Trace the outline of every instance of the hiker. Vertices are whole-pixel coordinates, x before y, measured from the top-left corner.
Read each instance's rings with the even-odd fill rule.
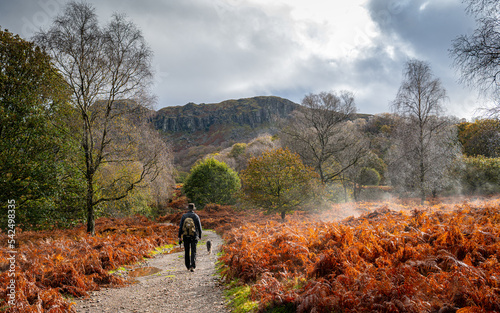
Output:
[[[193,272],[196,267],[195,260],[196,262],[196,248],[198,239],[201,239],[202,229],[200,220],[198,215],[193,211],[197,209],[193,203],[188,203],[188,212],[183,215],[179,227],[179,243],[184,242],[185,252],[185,263],[186,267],[189,271]]]

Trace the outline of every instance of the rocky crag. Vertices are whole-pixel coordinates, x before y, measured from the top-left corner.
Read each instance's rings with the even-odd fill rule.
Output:
[[[236,100],[228,100],[220,103],[206,104],[199,104],[189,103],[183,106],[167,107],[159,110],[152,116],[152,121],[156,129],[160,130],[166,133],[184,132],[191,133],[199,131],[209,132],[212,126],[247,126],[251,128],[255,128],[267,123],[271,123],[278,118],[285,118],[294,110],[298,107],[298,104],[283,98],[269,96],[268,97],[263,96]]]

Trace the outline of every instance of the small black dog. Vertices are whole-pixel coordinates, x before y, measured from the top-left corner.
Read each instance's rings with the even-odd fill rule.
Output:
[[[206,247],[207,245],[207,250],[208,254],[211,254],[212,246],[212,244],[210,240],[207,240]]]

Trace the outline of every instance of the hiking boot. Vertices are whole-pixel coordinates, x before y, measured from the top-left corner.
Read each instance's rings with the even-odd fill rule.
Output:
[[[193,272],[194,272],[194,268],[190,268],[190,271]]]

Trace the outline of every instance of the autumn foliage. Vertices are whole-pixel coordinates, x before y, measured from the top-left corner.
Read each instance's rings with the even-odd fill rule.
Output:
[[[222,270],[223,276],[228,280],[238,279],[252,286],[254,300],[259,301],[261,312],[271,307],[292,306],[299,312],[481,312],[500,311],[500,200],[450,205],[442,204],[431,207],[419,207],[411,210],[403,204],[399,212],[389,209],[388,203],[359,217],[347,219],[341,222],[324,222],[319,215],[305,219],[303,215],[287,223],[271,222],[249,224],[226,234],[225,254],[221,258],[225,265]]]
[[[297,212],[288,216],[287,222],[282,222],[279,214],[266,215],[259,211],[235,211],[232,207],[212,204],[198,211],[204,229],[214,229],[225,237],[224,254],[220,257],[223,277],[229,281],[237,278],[243,283],[251,286],[253,299],[259,302],[261,311],[274,307],[285,307],[301,312],[485,312],[500,311],[500,199],[474,202],[466,200],[456,205],[451,200],[443,200],[427,207],[415,205],[413,201],[345,204],[338,204],[323,212]],[[66,231],[21,232],[16,234],[18,244],[16,260],[16,307],[7,309],[8,312],[67,312],[72,310],[69,298],[86,296],[89,290],[97,290],[102,286],[121,286],[128,282],[109,273],[111,269],[141,261],[157,246],[173,243],[177,236],[177,225],[184,211],[162,217],[156,224],[142,217],[123,219],[99,219],[96,224],[97,234],[94,238],[86,234],[84,226]],[[4,248],[0,252],[0,299],[6,299],[8,282],[9,252]],[[6,301],[2,300],[0,308],[6,309]],[[8,240],[4,234],[0,240]],[[362,215],[357,218],[345,216]]]
[[[241,174],[243,185],[244,200],[258,207],[266,208],[268,212],[279,212],[284,220],[286,214],[304,204],[312,197],[315,188],[318,182],[318,176],[313,169],[304,165],[301,160],[299,155],[291,152],[290,150],[281,148],[264,152],[261,156],[250,159],[247,167]]]
[[[203,229],[211,229],[222,235],[234,229],[236,229],[248,223],[259,223],[263,221],[277,221],[281,218],[277,215],[266,215],[260,211],[254,210],[237,211],[231,206],[212,204],[208,204],[201,210],[194,211],[199,215]],[[188,211],[184,210],[177,213],[170,214],[159,218],[158,221],[171,223],[175,225],[179,225],[182,215]]]
[[[71,297],[77,297],[86,296],[88,291],[99,290],[101,286],[118,285],[127,284],[124,280],[109,273],[112,269],[125,264],[130,264],[142,261],[144,257],[150,257],[149,252],[159,245],[173,244],[176,237],[177,226],[154,223],[143,217],[135,217],[124,219],[103,218],[96,221],[97,235],[93,237],[86,234],[84,226],[68,231],[17,232],[16,236],[19,246],[16,250],[16,270],[15,274],[16,292],[16,306],[9,308],[7,312],[66,312],[71,311],[71,304],[62,296]],[[0,253],[0,306],[4,311],[7,306],[7,287],[11,278],[7,275],[10,264],[8,260],[9,255],[7,248],[1,248]],[[8,238],[3,234],[1,240],[6,243]]]

